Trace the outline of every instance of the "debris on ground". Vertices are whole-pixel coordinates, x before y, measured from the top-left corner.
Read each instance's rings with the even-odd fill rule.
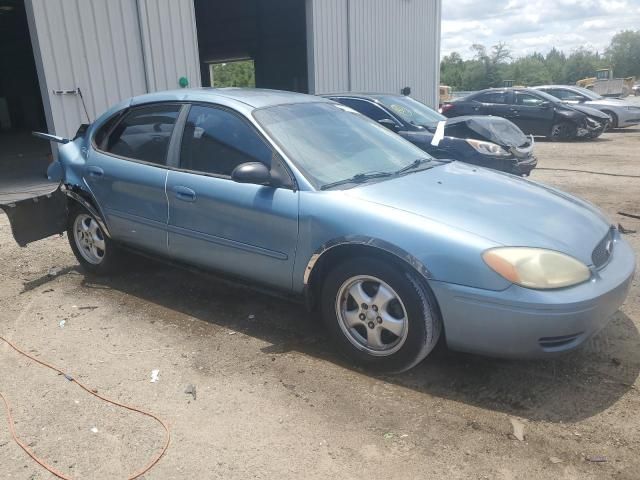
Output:
[[[563,461],[563,460],[557,457],[551,456],[549,459],[551,463],[556,464],[562,463]]]
[[[514,438],[520,441],[524,441],[524,424],[520,421],[519,420],[514,418],[510,418],[513,430],[512,435]]]
[[[238,332],[234,331],[231,331],[227,334],[230,335],[234,335]]]
[[[159,379],[159,369],[155,369],[151,371],[151,378],[150,383],[156,383]]]
[[[96,427],[92,427],[91,430],[92,433],[98,433],[99,431]]]
[[[61,320],[59,323],[59,327],[62,328],[64,328],[66,323],[66,320]]]
[[[55,277],[57,276],[61,273],[62,269],[61,267],[52,267],[48,269],[47,275],[50,277]]]
[[[618,224],[618,229],[620,233],[625,234],[631,234],[636,233],[636,230],[627,229],[624,227],[619,223]]]
[[[184,391],[185,394],[191,394],[195,402],[196,399],[196,386],[191,384],[189,384]]]
[[[83,306],[78,308],[80,309],[78,310],[94,310],[100,307],[96,306]]]
[[[385,433],[384,436],[385,439],[390,439],[394,437],[394,434],[391,432],[387,432],[389,433]]]
[[[587,461],[597,463],[602,463],[607,462],[607,458],[604,456],[593,455],[591,456],[587,456],[586,459]]]

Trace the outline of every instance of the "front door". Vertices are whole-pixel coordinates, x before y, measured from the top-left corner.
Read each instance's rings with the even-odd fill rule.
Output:
[[[516,114],[515,118],[510,119],[526,134],[539,135],[548,135],[553,121],[554,111],[553,106],[542,98],[532,93],[520,91],[515,91],[513,110]]]
[[[96,132],[96,147],[90,151],[85,167],[84,178],[97,202],[112,235],[118,241],[148,250],[167,254],[167,225],[168,204],[165,192],[165,184],[168,171],[166,165],[168,152],[175,124],[182,105],[174,104],[165,104],[133,108],[114,126],[107,123],[103,128],[108,130]]]
[[[298,194],[294,189],[238,183],[231,180],[231,173],[236,166],[248,162],[262,162],[273,170],[283,168],[278,155],[246,119],[229,110],[209,106],[191,105],[181,143],[179,169],[168,171],[167,192],[169,204],[169,251],[171,256],[195,265],[202,266],[233,275],[252,279],[277,288],[290,289],[298,234]]]

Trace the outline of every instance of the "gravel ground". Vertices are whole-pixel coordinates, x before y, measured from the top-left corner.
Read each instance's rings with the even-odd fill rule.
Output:
[[[51,238],[22,249],[14,244],[5,215],[0,216],[0,333],[36,356],[56,364],[105,395],[150,410],[166,420],[172,432],[171,448],[145,479],[203,478],[212,479],[371,479],[375,478],[526,479],[637,479],[640,468],[640,355],[638,328],[640,324],[640,288],[636,279],[628,300],[606,328],[580,351],[549,361],[505,361],[441,351],[404,375],[386,377],[370,375],[352,368],[335,353],[316,317],[296,305],[179,270],[141,260],[132,262],[128,272],[106,278],[94,278],[80,273],[65,238]],[[106,405],[71,383],[0,345],[0,389],[10,401],[19,435],[40,456],[73,478],[123,478],[146,463],[161,445],[163,430],[150,419]],[[607,133],[594,142],[537,143],[540,168],[531,177],[579,195],[600,206],[626,228],[640,231],[640,221],[617,215],[618,210],[640,215],[640,179],[556,170],[569,169],[639,176],[640,127]],[[12,442],[4,418],[0,427],[0,472],[3,479],[53,479]],[[511,437],[511,418],[524,424],[524,442]],[[640,252],[639,233],[627,237]],[[184,393],[188,385],[196,385],[198,397]],[[159,368],[159,381],[150,383],[151,370]]]

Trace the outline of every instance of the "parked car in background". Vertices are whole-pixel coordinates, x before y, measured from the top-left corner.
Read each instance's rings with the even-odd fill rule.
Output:
[[[635,125],[640,123],[640,105],[631,102],[627,100],[602,96],[588,89],[574,86],[554,85],[535,86],[533,88],[544,92],[557,98],[566,103],[574,105],[579,104],[599,110],[610,117],[611,128],[625,127]]]
[[[640,83],[636,83],[632,88],[632,91],[635,96],[636,96],[640,95]]]
[[[110,110],[72,140],[48,136],[61,144],[57,161],[49,167],[50,178],[62,181],[60,189],[49,196],[3,205],[19,244],[66,231],[71,248],[84,269],[99,274],[116,268],[122,248],[214,271],[306,300],[308,307],[318,306],[335,343],[356,363],[382,370],[402,372],[426,358],[444,331],[447,344],[453,349],[511,357],[541,357],[573,349],[601,329],[624,301],[636,266],[633,250],[601,212],[588,203],[554,189],[516,177],[452,161],[437,160],[385,128],[344,106],[316,96],[254,89],[187,89],[138,96]]]
[[[507,120],[497,117],[473,116],[448,119],[436,111],[409,97],[391,94],[372,94],[345,93],[341,94],[327,94],[326,97],[352,108],[393,131],[422,149],[435,158],[453,159],[518,175],[528,175],[538,162],[533,155],[533,139],[526,137],[519,128]],[[441,133],[436,133],[441,123]]]
[[[563,140],[579,138],[596,138],[604,132],[609,124],[609,116],[595,109],[579,105],[569,105],[544,92],[528,88],[498,88],[482,90],[471,94],[463,98],[442,105],[442,113],[448,117],[454,117],[466,115],[493,115],[506,118],[514,123],[526,134],[548,137],[553,140]]]

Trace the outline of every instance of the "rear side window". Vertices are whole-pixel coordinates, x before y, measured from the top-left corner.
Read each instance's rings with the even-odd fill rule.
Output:
[[[502,104],[506,104],[508,101],[508,92],[486,92],[475,97],[473,100],[479,102],[483,103]]]
[[[174,125],[177,119],[181,105],[156,105],[152,106],[137,108],[127,113],[101,144],[96,140],[97,145],[107,153],[136,160],[162,165],[166,164],[167,153]]]
[[[180,164],[182,168],[189,170],[216,175],[229,176],[238,165],[249,162],[261,162],[270,168],[273,152],[254,128],[243,119],[236,115],[223,109],[193,105],[190,110],[183,134],[180,157]]]

